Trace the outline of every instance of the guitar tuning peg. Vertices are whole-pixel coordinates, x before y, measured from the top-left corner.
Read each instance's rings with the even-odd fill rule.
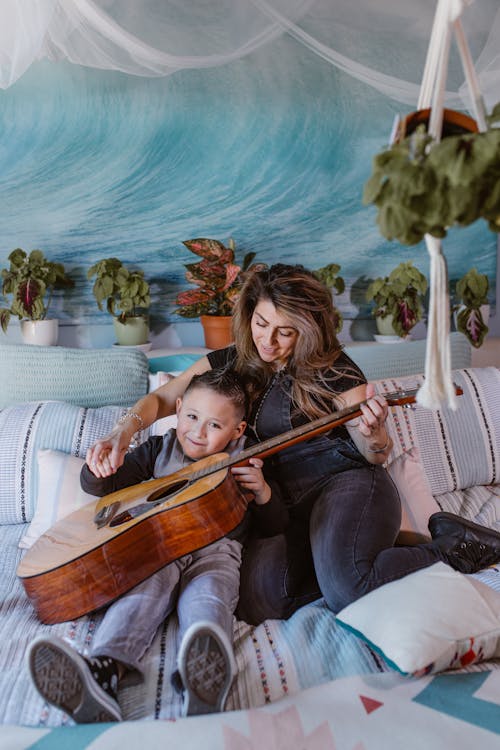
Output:
[[[409,403],[407,403],[403,405],[403,408],[406,409],[415,410],[416,407],[415,404]]]

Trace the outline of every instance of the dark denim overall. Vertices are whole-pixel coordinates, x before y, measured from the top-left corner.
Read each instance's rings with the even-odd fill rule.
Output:
[[[394,547],[401,520],[401,506],[396,488],[385,469],[368,463],[358,450],[345,429],[341,427],[329,434],[316,437],[279,452],[265,461],[265,474],[279,482],[291,516],[290,526],[285,534],[268,538],[251,540],[244,553],[241,575],[239,617],[254,625],[267,618],[286,619],[299,607],[322,596],[333,611],[337,611],[372,589],[442,559],[441,553],[430,544],[413,547]],[[257,438],[261,441],[292,429],[290,413],[290,376],[278,373],[261,401],[253,426]]]

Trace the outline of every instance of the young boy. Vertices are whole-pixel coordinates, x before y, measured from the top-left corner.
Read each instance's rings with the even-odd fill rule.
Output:
[[[227,536],[164,567],[110,605],[98,629],[88,658],[81,655],[61,638],[43,637],[32,643],[28,653],[29,668],[36,688],[47,701],[63,710],[79,723],[122,720],[117,697],[119,682],[129,670],[141,670],[141,659],[151,643],[159,625],[177,608],[180,642],[177,658],[178,672],[171,677],[184,693],[183,715],[222,711],[237,669],[232,647],[233,615],[237,603],[242,544],[249,521],[248,512],[239,526]],[[86,464],[82,469],[81,484],[85,491],[101,496],[150,478],[168,475],[194,461],[221,451],[234,455],[242,449],[247,399],[243,386],[232,371],[211,370],[194,377],[176,407],[178,422],[176,430],[170,430],[162,437],[154,436],[127,455],[123,465],[111,476],[99,479]],[[276,494],[264,480],[261,459],[253,458],[249,466],[234,468],[233,473],[241,488],[252,495],[251,515],[264,535],[279,534],[287,523],[287,515]]]

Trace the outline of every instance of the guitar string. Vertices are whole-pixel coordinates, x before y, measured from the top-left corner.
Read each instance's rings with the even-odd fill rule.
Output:
[[[257,453],[266,451],[292,439],[299,438],[308,433],[327,425],[331,422],[344,417],[354,415],[364,401],[354,405],[340,410],[298,427],[286,433],[281,434],[243,450],[235,457],[227,457],[211,464],[207,467],[194,472],[191,477],[193,481],[245,460],[247,456],[251,457]],[[393,400],[397,397],[400,400],[407,397],[414,397],[417,388],[405,391],[381,394],[389,401]],[[259,437],[256,428],[256,423],[264,401],[270,391],[274,381],[280,373],[277,373],[264,395],[260,403],[251,428],[257,438]]]

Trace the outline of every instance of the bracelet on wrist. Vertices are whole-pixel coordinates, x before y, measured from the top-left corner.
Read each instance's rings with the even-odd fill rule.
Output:
[[[129,418],[135,419],[138,423],[138,426],[136,432],[140,431],[144,429],[144,422],[141,416],[135,412],[131,411],[128,411],[118,419],[118,423],[121,424],[125,423]]]
[[[376,454],[383,453],[388,449],[390,444],[390,439],[388,435],[387,438],[385,445],[381,447],[376,449],[370,448],[370,452]]]

